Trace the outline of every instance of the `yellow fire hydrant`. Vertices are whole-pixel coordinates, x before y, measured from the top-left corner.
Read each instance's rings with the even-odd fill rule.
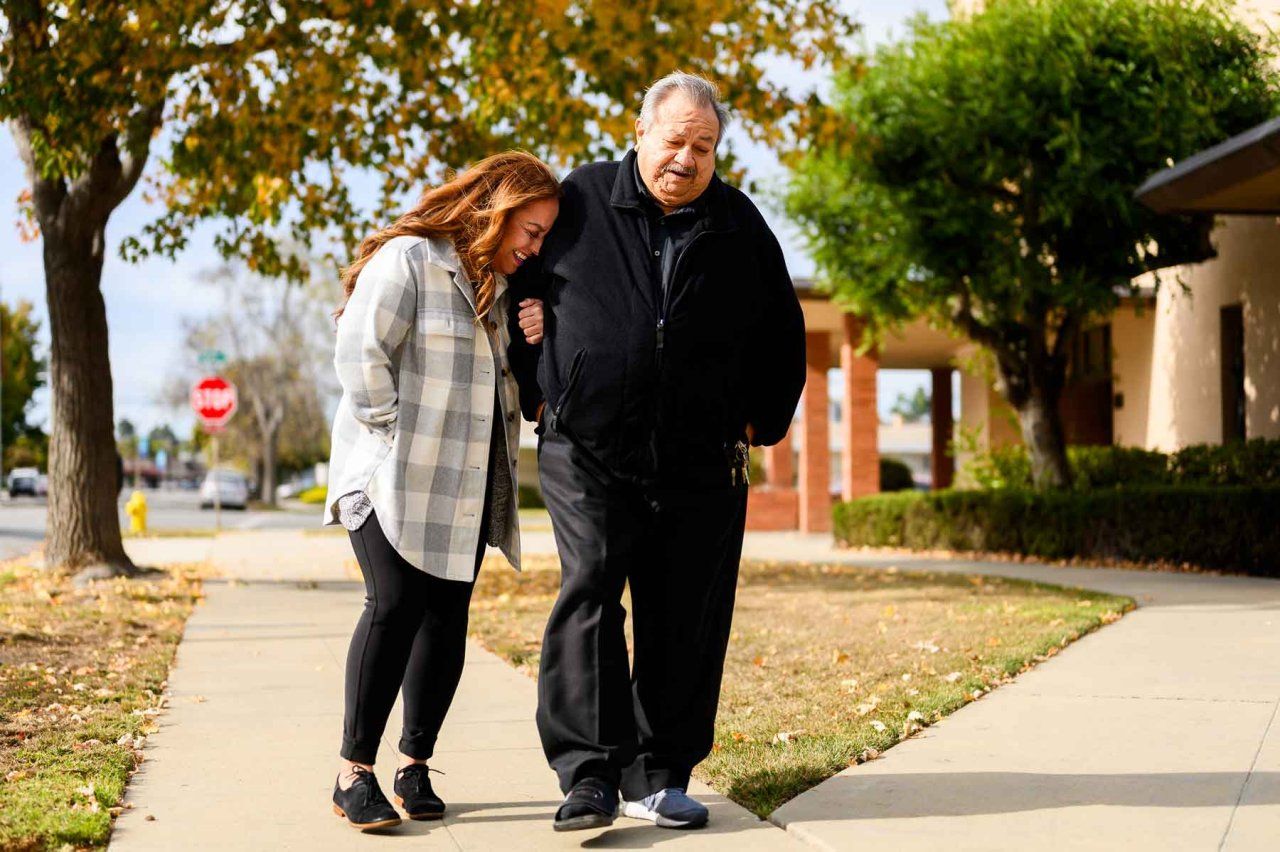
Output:
[[[146,533],[147,515],[147,503],[144,494],[139,490],[134,490],[126,504],[125,511],[129,518],[130,534],[141,535]]]

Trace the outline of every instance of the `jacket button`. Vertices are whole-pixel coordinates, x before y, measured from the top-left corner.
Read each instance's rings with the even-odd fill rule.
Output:
[[[501,370],[501,374],[504,378],[508,376],[508,371],[505,367]]]
[[[514,422],[515,418],[515,415],[513,411],[512,413],[508,413],[507,418],[508,422]]]

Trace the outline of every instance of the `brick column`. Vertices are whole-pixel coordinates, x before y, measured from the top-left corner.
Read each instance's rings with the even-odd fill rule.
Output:
[[[776,445],[764,448],[764,463],[766,475],[765,483],[772,488],[793,488],[795,472],[794,468],[792,444],[792,434],[790,429],[782,440]]]
[[[844,313],[844,336],[840,350],[843,375],[843,414],[842,497],[846,500],[877,493],[880,489],[878,439],[877,386],[878,356],[874,350],[862,355],[855,354],[864,333],[862,320],[851,313]]]
[[[826,532],[831,530],[830,470],[828,391],[827,371],[830,366],[830,340],[827,332],[808,332],[806,336],[806,384],[802,400],[803,441],[800,453],[799,486],[799,527],[802,532]]]
[[[931,394],[931,416],[932,432],[931,465],[932,488],[936,490],[950,487],[953,481],[955,465],[950,445],[953,432],[952,399],[952,370],[948,368],[936,368],[931,370],[932,383]]]

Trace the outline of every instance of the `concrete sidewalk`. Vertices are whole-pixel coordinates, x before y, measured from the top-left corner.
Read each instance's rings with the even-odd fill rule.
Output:
[[[128,543],[131,557],[145,564],[203,559],[214,562],[228,579],[206,582],[207,597],[190,619],[170,681],[170,707],[146,745],[145,760],[125,796],[135,806],[119,817],[110,846],[119,852],[194,850],[340,850],[396,846],[412,837],[413,849],[540,849],[665,847],[738,850],[803,848],[802,842],[702,786],[693,791],[712,809],[712,827],[698,832],[673,832],[622,817],[608,830],[555,834],[550,819],[561,798],[553,773],[546,766],[534,724],[535,683],[479,647],[470,645],[465,673],[431,765],[446,773],[434,782],[450,808],[442,822],[406,822],[385,835],[360,835],[331,813],[330,802],[342,716],[343,666],[352,629],[361,607],[364,586],[346,575],[351,552],[344,536],[278,532],[225,535],[215,540],[160,539]],[[401,711],[394,710],[377,766],[384,791],[390,793]]]
[[[1007,576],[1130,595],[1141,607],[1117,623],[1079,641],[1057,657],[890,750],[881,759],[848,770],[794,799],[771,818],[808,843],[827,849],[1030,849],[1275,850],[1280,842],[1280,582],[1259,579],[860,554],[835,550],[826,537],[773,534],[749,536],[748,556]]]
[[[1131,595],[1140,609],[868,764],[848,770],[794,799],[771,817],[786,833],[702,788],[713,811],[713,830],[682,835],[621,818],[611,831],[555,836],[548,823],[560,794],[542,758],[533,724],[534,684],[474,646],[434,764],[447,773],[437,784],[452,808],[444,824],[406,823],[395,834],[442,848],[464,848],[682,845],[693,848],[964,849],[1276,849],[1280,840],[1280,582],[1236,577],[1076,568],[836,551],[826,537],[752,533],[745,548],[748,558],[811,561],[1009,576]],[[342,662],[361,596],[345,537],[279,532],[130,542],[135,559],[149,563],[208,559],[248,584],[214,582],[191,621],[171,679],[172,701],[127,797],[136,806],[119,820],[112,845],[121,849],[348,849],[394,840],[356,834],[327,812],[341,712]],[[379,769],[388,790],[397,728],[394,715]],[[552,547],[543,532],[525,541],[531,553]]]

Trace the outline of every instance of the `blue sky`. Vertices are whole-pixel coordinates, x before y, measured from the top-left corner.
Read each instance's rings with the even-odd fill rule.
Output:
[[[157,215],[156,208],[147,205],[136,190],[116,211],[108,225],[108,254],[101,282],[108,315],[116,419],[128,418],[144,430],[168,421],[182,435],[188,434],[193,420],[187,411],[171,409],[159,400],[166,378],[182,366],[182,319],[199,317],[217,309],[221,296],[212,288],[199,282],[199,274],[220,262],[210,243],[218,225],[208,223],[194,233],[187,251],[175,262],[160,259],[132,265],[119,259],[116,249],[123,237],[136,233]],[[8,129],[0,131],[0,298],[11,304],[23,298],[35,304],[47,352],[48,328],[40,242],[24,243],[18,239],[16,198],[27,183]],[[845,7],[863,24],[865,36],[872,45],[902,32],[904,21],[920,10],[934,18],[946,17],[946,0],[862,0],[846,0]],[[813,268],[785,220],[762,203],[766,216],[782,240],[793,276],[810,275]],[[766,184],[780,180],[782,172],[767,150],[739,144],[739,151],[752,174]],[[913,389],[927,374],[882,370],[880,385],[881,411],[886,412],[898,392]],[[38,424],[48,422],[48,392],[44,389],[36,398],[30,421]],[[810,83],[795,71],[780,69],[777,76],[789,83]]]

